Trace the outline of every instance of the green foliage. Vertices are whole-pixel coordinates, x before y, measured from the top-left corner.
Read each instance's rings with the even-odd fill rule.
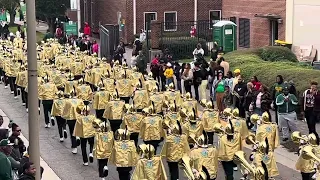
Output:
[[[270,87],[274,84],[277,75],[282,75],[285,81],[290,81],[291,79],[294,83],[298,92],[302,92],[309,87],[309,81],[315,81],[320,82],[320,71],[314,69],[310,66],[303,64],[291,62],[285,59],[281,62],[279,61],[275,62],[265,61],[261,58],[259,56],[256,50],[241,50],[228,53],[224,56],[226,61],[230,63],[230,71],[238,68],[241,69],[241,72],[245,79],[248,80],[253,76],[257,76],[260,81],[264,84]]]
[[[266,61],[285,61],[298,62],[297,58],[296,57],[289,48],[284,47],[280,46],[265,46],[267,47],[263,47],[258,50],[258,53],[261,58]]]
[[[193,52],[196,47],[198,43],[200,43],[205,52],[205,54],[208,54],[208,48],[204,39],[193,38],[189,37],[162,37],[164,38],[160,38],[160,49],[163,49],[161,50],[168,48],[173,56],[173,59],[177,60],[189,58],[192,58],[193,56],[192,52]]]
[[[3,8],[7,10],[10,15],[10,25],[14,24],[14,14],[15,14],[17,9],[19,6],[20,0],[0,0],[0,8]]]

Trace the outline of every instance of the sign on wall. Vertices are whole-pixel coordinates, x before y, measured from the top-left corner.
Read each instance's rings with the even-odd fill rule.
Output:
[[[70,0],[70,7],[71,11],[77,11],[77,0]]]

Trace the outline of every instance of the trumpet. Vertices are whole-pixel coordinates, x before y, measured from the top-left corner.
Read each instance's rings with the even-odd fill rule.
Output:
[[[225,130],[222,124],[218,123],[216,123],[213,128],[215,133],[220,134],[221,135],[225,133]]]
[[[181,158],[183,159],[180,159],[178,163],[181,167],[189,180],[195,180],[195,177],[192,170],[190,163],[191,160],[189,156],[187,155],[185,155]]]
[[[297,131],[296,131],[292,133],[291,136],[292,141],[297,144],[304,145],[302,144],[307,144],[308,142],[308,137],[306,135],[302,135],[301,132]]]

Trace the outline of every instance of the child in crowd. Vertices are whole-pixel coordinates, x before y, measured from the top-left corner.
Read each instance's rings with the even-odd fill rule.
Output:
[[[170,85],[168,84],[173,83],[173,77],[174,73],[171,63],[167,63],[166,67],[167,65],[165,72],[164,71],[164,75],[166,78],[166,85]]]

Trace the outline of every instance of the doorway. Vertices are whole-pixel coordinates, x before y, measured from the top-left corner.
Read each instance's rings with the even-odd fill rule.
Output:
[[[275,40],[278,40],[279,36],[278,32],[278,28],[279,24],[277,19],[273,19],[271,20],[270,21],[270,40],[269,45],[273,46],[275,44]]]

